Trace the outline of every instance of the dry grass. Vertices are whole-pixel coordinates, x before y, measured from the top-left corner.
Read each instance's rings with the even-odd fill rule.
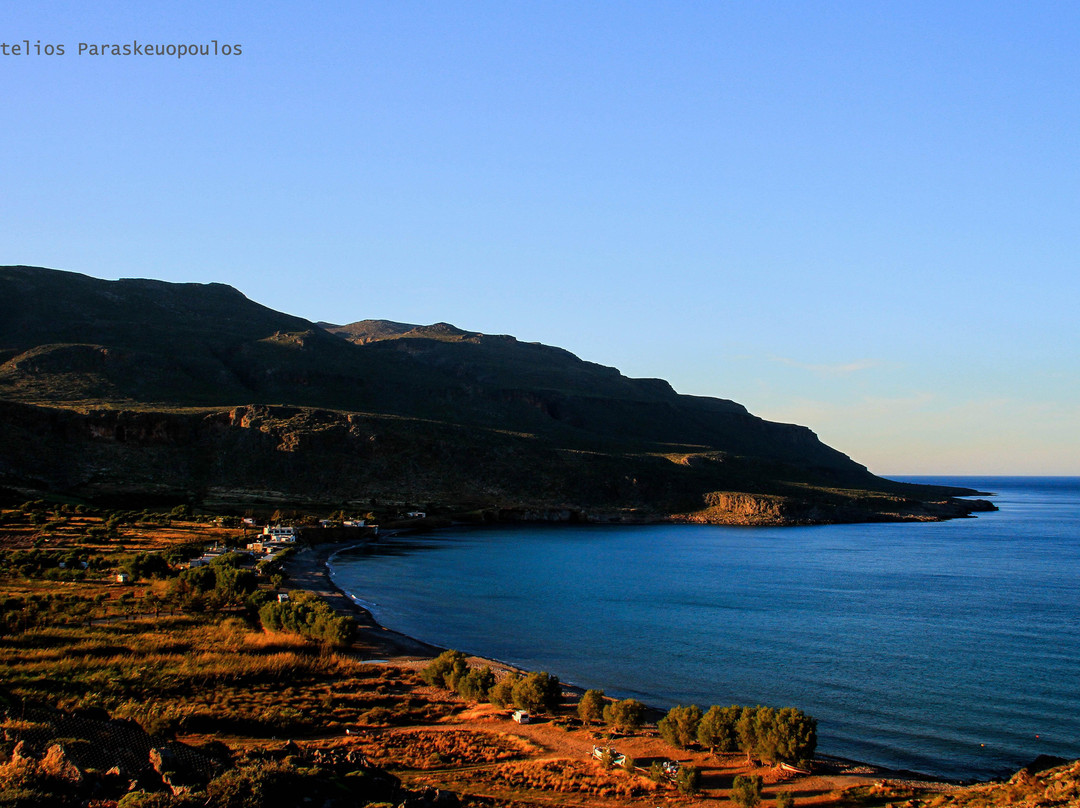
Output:
[[[627,798],[653,792],[658,788],[654,783],[643,778],[618,771],[608,772],[589,762],[563,759],[547,759],[515,762],[502,764],[489,771],[474,773],[492,784],[516,790],[534,790],[566,794],[583,794],[607,798]]]
[[[133,718],[150,732],[217,732],[264,737],[286,733],[300,736],[320,732],[343,732],[344,726],[363,723],[363,715],[378,706],[393,724],[438,719],[447,709],[410,693],[415,675],[391,667],[366,665],[342,653],[329,652],[315,644],[291,635],[269,634],[250,628],[234,617],[215,623],[208,618],[166,617],[157,620],[146,618],[86,626],[36,629],[0,639],[0,679],[17,695],[53,704],[63,709],[100,707],[119,717]]]
[[[1021,771],[1004,783],[976,786],[953,793],[939,795],[927,804],[933,808],[989,808],[993,806],[1016,806],[1020,808],[1060,808],[1080,806],[1080,760],[1034,775]]]
[[[533,751],[532,747],[520,739],[502,734],[462,730],[401,730],[382,734],[365,745],[365,753],[377,764],[409,769],[424,770],[466,765],[489,764],[519,759]]]

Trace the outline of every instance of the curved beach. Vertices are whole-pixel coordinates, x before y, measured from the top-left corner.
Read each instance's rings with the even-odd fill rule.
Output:
[[[1080,638],[1078,584],[1070,572],[1080,560],[1073,524],[1078,497],[1044,481],[999,480],[1008,507],[983,519],[916,525],[895,524],[753,529],[687,526],[498,526],[433,533],[337,557],[333,578],[390,627],[434,647],[449,646],[529,670],[549,670],[572,682],[665,708],[681,703],[795,704],[818,718],[821,750],[885,767],[965,780],[1007,776],[1042,754],[1072,760],[1076,754],[1076,664],[1062,649]]]
[[[337,585],[332,578],[330,565],[334,556],[360,546],[356,544],[328,544],[305,547],[291,557],[286,564],[287,587],[314,592],[325,599],[339,612],[352,615],[357,621],[357,633],[353,647],[363,658],[413,667],[447,649],[384,627],[354,597]],[[956,782],[911,771],[894,769],[828,755],[819,755],[816,760],[820,776],[832,788],[877,781],[887,778],[891,781],[916,785],[921,788],[950,789],[957,787]],[[498,671],[523,670],[499,660],[473,655],[473,664],[485,664]],[[650,708],[650,719],[656,721],[665,711]],[[580,693],[583,689],[563,683],[567,691]]]

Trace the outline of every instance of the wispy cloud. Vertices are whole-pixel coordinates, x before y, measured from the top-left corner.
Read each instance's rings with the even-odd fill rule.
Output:
[[[862,359],[844,363],[824,364],[804,363],[786,357],[770,356],[769,361],[808,371],[823,376],[839,376],[848,375],[881,366],[881,361],[873,359]]]

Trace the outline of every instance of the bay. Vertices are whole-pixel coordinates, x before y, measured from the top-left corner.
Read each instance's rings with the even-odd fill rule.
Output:
[[[952,778],[984,778],[1014,771],[1040,754],[1080,757],[1080,478],[962,478],[903,478],[993,490],[1000,511],[948,522],[771,528],[692,526],[518,526],[452,530],[394,540],[337,556],[331,566],[335,581],[386,626],[429,642],[556,674],[564,681],[666,708],[678,703],[792,705],[819,719],[819,752]]]

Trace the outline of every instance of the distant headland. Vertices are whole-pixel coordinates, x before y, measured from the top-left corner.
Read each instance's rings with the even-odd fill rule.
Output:
[[[677,394],[664,380],[627,378],[613,368],[587,362],[560,348],[463,330],[445,323],[423,326],[368,319],[343,326],[308,321],[261,306],[229,286],[132,279],[109,281],[57,270],[11,265],[0,269],[0,431],[6,462],[0,469],[0,493],[14,500],[53,494],[99,503],[152,500],[226,510],[241,505],[413,506],[447,519],[623,522],[678,521],[723,524],[804,524],[945,519],[994,508],[988,501],[965,499],[978,491],[886,481],[823,442],[807,427],[763,421],[733,401]]]

